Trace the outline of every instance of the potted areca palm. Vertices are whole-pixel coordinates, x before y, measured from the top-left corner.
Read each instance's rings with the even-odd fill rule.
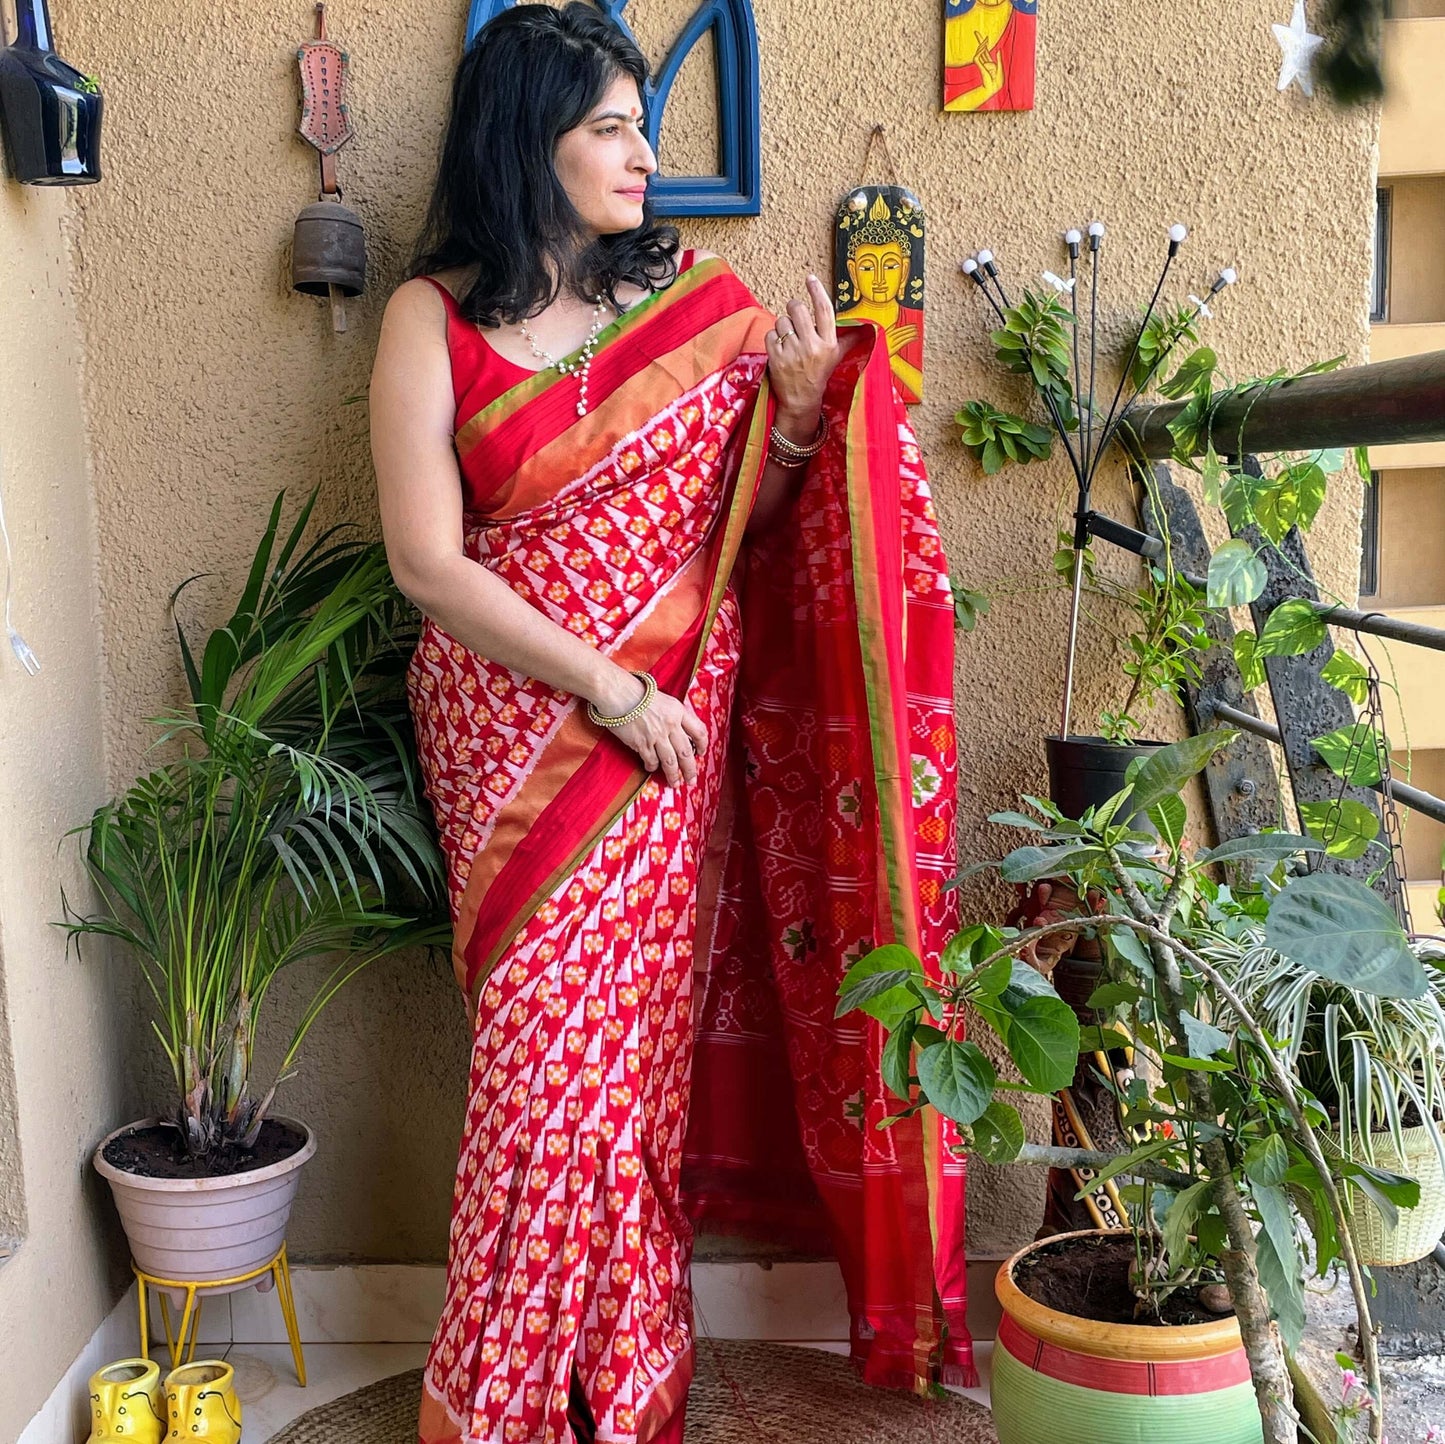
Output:
[[[231,1278],[265,1265],[281,1247],[300,1168],[317,1146],[308,1126],[273,1113],[273,1103],[320,1011],[355,972],[386,953],[444,936],[437,924],[444,877],[420,790],[405,717],[403,673],[415,633],[412,612],[393,586],[381,547],[328,530],[303,548],[315,494],[282,537],[283,493],[274,504],[233,615],[195,651],[178,619],[177,637],[190,695],[185,707],[153,720],[162,760],[78,829],[97,902],[89,912],[65,904],[65,926],[74,941],[101,936],[135,964],[153,1003],[152,1030],[166,1058],[174,1091],[158,1115],[118,1129],[97,1148],[95,1165],[111,1184],[137,1266],[156,1277],[185,1280]],[[272,986],[284,970],[311,969],[310,999],[291,1028],[274,1075],[258,1078],[256,1054]]]

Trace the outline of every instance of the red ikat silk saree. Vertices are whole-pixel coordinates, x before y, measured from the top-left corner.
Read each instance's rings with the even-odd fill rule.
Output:
[[[592,366],[588,415],[576,416],[576,380],[541,372],[480,405],[472,374],[484,343],[449,304],[467,551],[553,620],[692,703],[710,732],[697,783],[673,790],[587,720],[576,698],[487,662],[427,622],[408,680],[426,779],[449,865],[456,930],[453,960],[476,1023],[451,1230],[446,1301],[426,1369],[421,1444],[563,1444],[574,1373],[606,1442],[642,1444],[674,1429],[692,1375],[694,1323],[688,1272],[694,1223],[835,1250],[848,1291],[854,1360],[870,1382],[906,1388],[975,1378],[964,1318],[964,1165],[932,1109],[885,1130],[875,1124],[896,1107],[878,1078],[882,1033],[870,1020],[832,1018],[842,972],[876,943],[904,941],[933,965],[953,926],[955,775],[951,594],[922,462],[873,327],[836,370],[825,405],[833,430],[784,523],[744,541],[771,418],[763,337],[773,320],[722,261],[701,260],[604,331]]]

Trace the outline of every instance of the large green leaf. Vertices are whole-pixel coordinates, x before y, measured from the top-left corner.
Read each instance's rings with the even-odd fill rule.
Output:
[[[1253,1182],[1252,1190],[1263,1225],[1257,1239],[1257,1266],[1261,1283],[1273,1309],[1286,1345],[1292,1349],[1297,1348],[1303,1335],[1305,1323],[1303,1281],[1300,1255],[1288,1198],[1283,1188]]]
[[[884,1082],[896,1096],[906,1102],[911,1102],[912,1046],[917,1020],[913,1014],[905,1017],[890,1034],[882,1052],[880,1063],[880,1071]]]
[[[1209,1059],[1229,1047],[1230,1041],[1228,1035],[1218,1028],[1198,1018],[1186,1011],[1180,1015],[1185,1034],[1189,1057],[1196,1060]]]
[[[1272,901],[1266,928],[1266,944],[1297,964],[1352,989],[1382,997],[1417,998],[1428,992],[1428,980],[1393,912],[1379,895],[1357,879],[1329,873],[1318,873],[1290,881]]]
[[[1234,634],[1231,645],[1244,690],[1251,691],[1265,684],[1266,676],[1263,659],[1258,649],[1258,640],[1253,632],[1245,630]]]
[[[1254,601],[1262,594],[1268,579],[1267,569],[1255,554],[1248,542],[1236,538],[1223,543],[1213,554],[1209,563],[1207,583],[1207,601],[1211,607],[1228,607],[1246,605]]]
[[[1319,755],[1337,776],[1354,786],[1369,787],[1382,780],[1381,754],[1383,749],[1378,735],[1368,723],[1361,721],[1314,739],[1312,744]]]
[[[1206,1178],[1190,1186],[1175,1196],[1163,1221],[1162,1234],[1166,1255],[1176,1264],[1188,1254],[1189,1238],[1200,1210],[1207,1205],[1212,1182]]]
[[[1202,863],[1221,863],[1252,859],[1271,861],[1280,861],[1300,853],[1320,853],[1324,851],[1323,844],[1315,838],[1284,832],[1254,834],[1230,839],[1200,854],[1198,861]]]
[[[973,1151],[987,1162],[994,1164],[1005,1164],[1013,1162],[1021,1151],[1026,1140],[1024,1127],[1018,1110],[1008,1103],[995,1099],[972,1125]]]
[[[1344,650],[1336,650],[1321,671],[1321,679],[1345,694],[1359,707],[1367,701],[1370,675],[1366,665]]]
[[[1188,737],[1146,757],[1132,774],[1132,791],[1126,807],[1126,816],[1145,811],[1167,798],[1177,795],[1190,778],[1202,771],[1214,754],[1234,741],[1239,734],[1231,729],[1216,729],[1209,732]]]
[[[1290,1167],[1288,1148],[1282,1138],[1275,1133],[1250,1143],[1245,1154],[1245,1169],[1249,1178],[1256,1184],[1277,1187],[1284,1183]]]
[[[1002,880],[1013,883],[1026,883],[1053,876],[1061,876],[1101,859],[1104,855],[1100,847],[1084,844],[1072,844],[1061,846],[1025,846],[1017,849],[1004,858],[999,868]]]
[[[1259,656],[1286,656],[1301,655],[1312,651],[1326,640],[1326,626],[1310,602],[1297,598],[1283,602],[1270,613],[1259,636],[1256,650]]]
[[[1367,805],[1351,799],[1334,799],[1300,804],[1298,809],[1302,820],[1311,833],[1322,841],[1329,856],[1348,860],[1363,856],[1379,835],[1381,824],[1378,815]]]
[[[910,949],[898,944],[886,944],[871,951],[851,967],[840,985],[840,1000],[834,1016],[841,1017],[858,1008],[876,1019],[891,1031],[910,1013],[920,1006],[920,998],[908,985],[910,979],[922,979],[923,973],[921,961]]]
[[[997,1075],[991,1062],[974,1043],[947,1040],[922,1049],[918,1057],[918,1076],[923,1093],[935,1108],[958,1123],[970,1125],[982,1116],[992,1100]]]
[[[1058,997],[1030,996],[1011,1014],[1007,1039],[1010,1055],[1025,1081],[1041,1092],[1051,1093],[1068,1086],[1073,1080],[1078,1057],[1080,1033],[1077,1015],[1069,1005]]]

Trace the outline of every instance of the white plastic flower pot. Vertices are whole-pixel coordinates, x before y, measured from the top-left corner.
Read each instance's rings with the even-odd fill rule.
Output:
[[[306,1140],[292,1156],[253,1171],[191,1179],[170,1179],[141,1176],[116,1167],[105,1160],[104,1149],[115,1137],[157,1124],[156,1118],[129,1124],[106,1137],[94,1153],[94,1167],[109,1182],[136,1267],[153,1278],[203,1282],[232,1279],[263,1267],[275,1257],[283,1244],[301,1169],[317,1150],[315,1136],[306,1124],[279,1116],[276,1120],[300,1131]],[[224,1293],[257,1285],[254,1281],[213,1290]]]

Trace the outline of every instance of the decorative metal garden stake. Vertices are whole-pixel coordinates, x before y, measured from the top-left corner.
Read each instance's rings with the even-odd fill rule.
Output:
[[[1161,541],[1093,510],[1091,500],[1092,484],[1100,462],[1138,399],[1148,388],[1164,362],[1199,317],[1213,315],[1207,303],[1238,279],[1233,267],[1222,269],[1205,299],[1190,295],[1192,310],[1184,312],[1125,401],[1141,346],[1175,259],[1189,232],[1182,224],[1169,227],[1166,260],[1107,412],[1098,416],[1095,393],[1098,328],[1098,279],[1106,227],[1096,220],[1088,228],[1090,299],[1087,383],[1080,364],[1079,265],[1085,234],[1073,228],[1062,235],[1069,259],[1069,279],[1044,271],[1043,280],[1061,296],[1068,295],[1073,325],[1071,375],[1065,362],[1055,391],[1040,385],[1039,391],[1075,476],[1077,489],[1073,551],[1072,592],[1065,664],[1060,737],[1069,738],[1084,571],[1084,553],[1092,537],[1107,541],[1152,562],[1164,554]],[[980,288],[999,322],[1007,324],[1012,303],[1003,287],[993,253],[984,248],[960,264],[963,271]],[[1046,371],[1044,360],[1025,347],[1023,357],[1038,373]],[[1025,304],[1039,304],[1026,293]]]
[[[299,132],[320,153],[320,199],[302,210],[295,225],[291,281],[296,291],[329,298],[335,332],[347,330],[345,298],[361,294],[365,280],[365,242],[361,219],[341,202],[341,191],[337,181],[335,155],[354,135],[344,94],[350,57],[326,38],[325,3],[316,3],[317,38],[300,46],[297,52],[304,100]]]
[[[103,100],[95,81],[55,54],[46,0],[18,0],[15,18],[18,26],[14,42],[0,52],[0,118],[11,177],[26,185],[74,185],[94,183],[101,179],[99,155]]]

